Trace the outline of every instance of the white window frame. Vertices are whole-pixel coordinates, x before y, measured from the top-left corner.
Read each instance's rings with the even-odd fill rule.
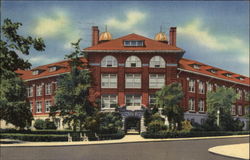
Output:
[[[126,60],[125,67],[132,67],[137,68],[142,66],[142,64],[140,58],[136,56],[129,56]]]
[[[188,102],[188,106],[189,110],[190,111],[194,112],[195,110],[195,99],[193,98],[189,98]]]
[[[45,112],[48,113],[50,112],[50,108],[52,105],[52,101],[50,100],[45,100]]]
[[[39,74],[39,70],[34,70],[33,72],[32,70],[32,75],[38,75]]]
[[[33,86],[29,86],[28,88],[27,86],[27,96],[29,97],[33,97]]]
[[[36,87],[36,96],[42,96],[42,84],[38,85]]]
[[[51,95],[52,91],[52,83],[46,83],[45,86],[45,95]]]
[[[198,104],[199,112],[204,112],[205,110],[205,101],[202,99],[200,99]]]
[[[238,89],[238,96],[239,94],[238,100],[242,100],[243,98],[243,93],[241,89]]]
[[[124,40],[124,44],[123,42],[124,46],[131,46],[136,47],[140,47],[144,46],[144,41],[142,40]]]
[[[125,84],[125,88],[141,88],[141,74],[132,74],[129,73],[125,75],[125,82],[126,80]],[[132,76],[131,80],[130,78],[129,75],[130,76]]]
[[[150,61],[150,66],[149,64],[150,68],[165,68],[166,64],[164,59],[160,56],[155,56],[151,58]]]
[[[243,112],[242,105],[238,105],[237,107],[238,111],[237,110],[238,115],[243,115],[243,114],[242,110]]]
[[[195,91],[195,80],[194,79],[190,79],[188,82],[188,89],[189,87],[188,91],[194,93]]]
[[[156,89],[161,88],[165,86],[165,74],[149,74],[149,88],[158,88]],[[163,78],[161,77],[160,79],[159,76],[163,76]]]
[[[125,96],[125,100],[126,106],[130,106],[135,107],[141,106],[142,102],[142,98],[141,95],[131,94],[129,94]],[[132,100],[131,104],[132,102],[132,105],[127,105],[128,103],[127,104],[128,96],[131,96]],[[140,104],[138,105],[134,105],[136,104],[135,101],[135,97],[140,97]]]
[[[236,105],[233,104],[231,107],[231,115],[236,115]]]
[[[49,72],[53,72],[57,70],[57,67],[56,66],[52,66],[50,67],[49,68]]]
[[[211,83],[207,83],[207,91],[213,91],[213,84]]]
[[[111,104],[118,105],[118,96],[117,95],[109,94],[104,94],[106,95],[102,95],[101,98],[101,108],[103,109],[105,109],[116,108],[111,106],[113,105]],[[104,99],[105,97],[109,99],[106,100],[108,100],[108,104],[109,105],[105,106]],[[114,103],[112,103],[111,98],[116,98],[112,100],[114,100]]]
[[[101,63],[101,67],[117,67],[118,65],[117,59],[113,56],[109,55],[107,56],[106,56],[102,59]]]
[[[198,87],[199,89],[199,93],[201,94],[205,94],[205,83],[203,81],[199,81]]]
[[[149,97],[149,106],[153,106],[156,105],[156,99],[156,95],[154,94],[150,94]],[[151,100],[155,101],[154,103],[150,103],[153,101]]]
[[[42,101],[36,101],[36,113],[42,113]]]
[[[102,74],[101,75],[101,87],[104,88],[117,88],[117,74],[108,73],[104,73]],[[112,77],[115,77],[113,80]]]

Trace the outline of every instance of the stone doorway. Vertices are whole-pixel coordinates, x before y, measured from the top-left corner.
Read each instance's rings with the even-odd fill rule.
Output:
[[[124,127],[126,135],[127,134],[139,134],[141,129],[141,119],[138,117],[132,116],[128,116],[130,117],[126,117]]]

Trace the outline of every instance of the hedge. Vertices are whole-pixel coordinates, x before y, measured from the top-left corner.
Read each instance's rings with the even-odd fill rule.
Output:
[[[205,131],[197,132],[199,131],[193,132],[184,132],[182,131],[176,132],[162,131],[158,133],[154,133],[146,132],[141,133],[141,136],[145,138],[176,138],[193,137],[197,137],[214,136],[219,136],[236,135],[249,135],[250,132],[248,131],[234,131],[236,132],[230,131]]]
[[[70,130],[24,130],[8,129],[2,129],[1,128],[0,133],[15,133],[30,134],[54,134],[61,135],[65,135],[69,133],[71,133],[74,131]]]
[[[47,134],[43,135],[33,134],[28,134],[12,133],[1,133],[0,136],[1,139],[7,138],[10,139],[16,139],[24,141],[39,142],[44,142],[61,141],[68,141],[68,139],[67,135],[59,135]]]
[[[68,134],[69,132],[72,137],[72,140],[75,141],[80,141],[80,132],[66,131],[49,131],[44,130],[40,131],[25,131],[25,133],[8,133],[4,132],[0,133],[0,138],[2,139],[6,138],[11,139],[16,139],[25,141],[38,142],[43,142],[62,141],[68,141]],[[122,131],[117,132],[119,133],[109,134],[97,134],[99,138],[99,140],[103,140],[120,139],[124,137],[125,135],[126,134]],[[81,133],[83,137],[84,133],[88,136],[89,141],[93,141],[97,140],[97,137],[95,137],[95,133],[92,133],[88,131],[86,131]],[[53,133],[61,133],[59,134],[51,134]]]

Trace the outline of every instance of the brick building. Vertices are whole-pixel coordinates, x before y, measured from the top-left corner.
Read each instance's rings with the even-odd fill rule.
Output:
[[[155,103],[155,97],[154,93],[162,87],[173,82],[181,82],[185,96],[182,103],[185,111],[184,118],[199,123],[203,123],[206,117],[206,97],[207,91],[215,90],[217,86],[233,87],[240,96],[236,103],[232,106],[232,114],[246,123],[246,119],[242,116],[250,111],[244,107],[250,103],[248,99],[249,91],[249,77],[244,76],[198,62],[194,60],[183,58],[185,51],[176,46],[176,28],[171,26],[169,34],[169,42],[165,33],[159,32],[153,40],[136,34],[130,34],[113,40],[110,33],[106,31],[100,34],[98,27],[94,26],[92,29],[92,46],[82,50],[88,54],[88,60],[81,58],[84,63],[88,64],[88,68],[92,74],[92,82],[90,92],[90,99],[94,101],[97,97],[101,99],[101,109],[104,111],[112,111],[116,105],[120,105],[120,112],[125,120],[129,117],[135,117],[140,120],[141,130],[144,130],[143,119],[143,113],[145,108]],[[37,67],[27,71],[16,71],[27,83],[28,96],[33,114],[35,119],[44,119],[48,118],[50,107],[54,102],[54,97],[58,76],[67,73],[70,71],[67,60]],[[59,128],[62,128],[62,120],[58,117],[57,121]]]

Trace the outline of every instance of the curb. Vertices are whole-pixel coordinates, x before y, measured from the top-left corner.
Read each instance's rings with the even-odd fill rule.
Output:
[[[249,143],[242,143],[238,144],[224,145],[223,145],[212,147],[208,149],[208,152],[212,154],[217,155],[224,157],[230,157],[230,158],[249,160],[250,156],[249,158],[249,153],[248,149],[245,153],[244,148],[245,148],[244,144],[245,145],[249,147]],[[243,154],[239,155],[233,155],[229,153],[237,152],[237,149],[243,150]],[[235,150],[229,147],[235,146],[232,148],[238,148]],[[222,148],[224,149],[221,149]],[[225,152],[226,151],[228,152]],[[243,155],[245,156],[242,156]]]
[[[27,142],[20,144],[0,144],[0,147],[61,147],[74,146],[78,146],[97,145],[101,145],[118,144],[137,143],[141,143],[160,142],[175,141],[179,141],[198,140],[203,140],[216,139],[235,138],[242,138],[249,137],[249,135],[237,135],[233,136],[223,136],[205,137],[199,137],[181,138],[177,138],[159,139],[147,139],[135,141],[119,141],[119,140],[112,142],[108,141],[104,142],[105,141],[89,141],[88,143],[78,142],[73,142],[71,145],[71,142],[41,142],[42,143],[47,143],[47,144],[36,144],[40,142],[36,142]],[[53,144],[54,143],[59,143],[57,144]]]

